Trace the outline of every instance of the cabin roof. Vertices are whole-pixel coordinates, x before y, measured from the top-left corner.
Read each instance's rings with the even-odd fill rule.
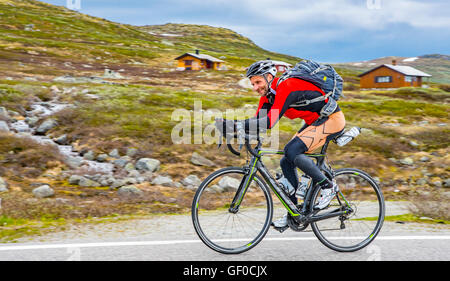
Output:
[[[359,77],[363,76],[379,68],[384,66],[389,68],[393,70],[408,76],[416,76],[427,77],[431,77],[432,75],[426,73],[416,69],[410,66],[385,64],[379,66],[365,72],[357,76]]]
[[[190,56],[195,57],[199,59],[203,59],[208,60],[212,62],[223,62],[225,61],[216,58],[212,56],[203,54],[187,53],[186,53],[174,59],[177,60],[178,60],[185,56]]]

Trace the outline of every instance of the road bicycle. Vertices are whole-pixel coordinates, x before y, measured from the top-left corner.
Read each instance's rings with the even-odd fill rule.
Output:
[[[352,168],[344,168],[333,170],[328,162],[326,152],[330,141],[336,142],[341,134],[326,142],[323,146],[319,154],[308,154],[315,162],[328,179],[336,181],[340,190],[327,208],[321,209],[316,207],[320,194],[320,188],[316,188],[310,180],[303,202],[297,205],[292,202],[282,186],[276,180],[269,170],[263,163],[262,158],[267,155],[283,155],[285,151],[279,150],[263,149],[261,138],[257,136],[251,136],[242,132],[238,138],[244,139],[246,149],[251,155],[251,159],[242,167],[229,167],[220,169],[212,173],[201,183],[196,192],[192,205],[192,218],[194,227],[199,237],[209,248],[224,254],[238,254],[249,250],[256,246],[266,235],[271,225],[274,211],[274,205],[270,189],[288,213],[288,227],[292,230],[298,232],[305,231],[310,225],[316,237],[326,246],[336,251],[343,252],[350,252],[360,250],[373,241],[379,232],[383,224],[385,213],[385,206],[383,194],[376,181],[368,174],[360,169]],[[241,154],[228,143],[227,147],[235,155]],[[277,229],[281,232],[286,229]]]

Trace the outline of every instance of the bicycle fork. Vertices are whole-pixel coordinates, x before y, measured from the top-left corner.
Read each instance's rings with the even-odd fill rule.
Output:
[[[267,184],[268,183],[273,191],[277,196],[288,211],[293,217],[300,218],[300,211],[290,199],[286,193],[280,188],[277,182],[273,178],[262,163],[261,163],[257,157],[253,157],[249,165],[246,170],[246,174],[243,178],[235,195],[231,204],[230,205],[229,212],[233,213],[237,213],[240,205],[245,194],[253,178],[258,170]]]
[[[249,166],[244,167],[245,174],[240,183],[240,184],[230,205],[229,210],[230,213],[237,213],[239,210],[240,205],[245,194],[252,181],[255,174],[257,170],[256,166],[259,160],[255,157],[253,157],[251,162]]]

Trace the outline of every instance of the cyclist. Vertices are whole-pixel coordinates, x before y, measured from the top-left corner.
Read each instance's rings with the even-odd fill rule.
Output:
[[[254,63],[248,67],[246,75],[250,80],[254,90],[261,96],[257,111],[254,117],[244,120],[218,120],[216,125],[223,131],[231,131],[236,129],[236,124],[240,122],[248,133],[254,133],[258,130],[262,132],[273,127],[283,115],[291,119],[299,118],[305,120],[305,125],[298,131],[284,148],[285,155],[280,162],[283,174],[296,190],[298,183],[298,178],[296,167],[300,168],[303,172],[312,178],[314,184],[321,188],[321,196],[316,207],[321,208],[327,207],[338,191],[338,187],[336,183],[329,180],[305,153],[310,153],[323,145],[327,141],[343,131],[345,124],[345,118],[339,106],[329,117],[320,117],[320,111],[328,100],[314,102],[306,106],[293,108],[289,106],[296,103],[316,98],[326,94],[321,89],[309,82],[296,78],[289,78],[283,81],[277,86],[276,68],[271,60],[264,60]],[[277,228],[287,227],[287,214],[271,224]],[[297,205],[295,193],[289,197]]]

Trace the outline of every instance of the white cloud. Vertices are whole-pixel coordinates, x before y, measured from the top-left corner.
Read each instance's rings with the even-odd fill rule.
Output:
[[[385,1],[379,0],[379,9],[371,9],[366,0],[355,1],[349,0],[342,0],[338,1],[334,0],[309,1],[297,0],[282,0],[275,2],[271,0],[243,0],[242,6],[246,9],[250,17],[257,17],[265,20],[266,22],[276,24],[287,24],[310,25],[317,24],[322,25],[329,24],[338,27],[350,27],[358,29],[379,30],[384,28],[388,24],[397,23],[401,23],[416,27],[431,27],[450,28],[450,3],[446,2],[435,2],[429,1],[423,2],[419,2],[408,0]]]

